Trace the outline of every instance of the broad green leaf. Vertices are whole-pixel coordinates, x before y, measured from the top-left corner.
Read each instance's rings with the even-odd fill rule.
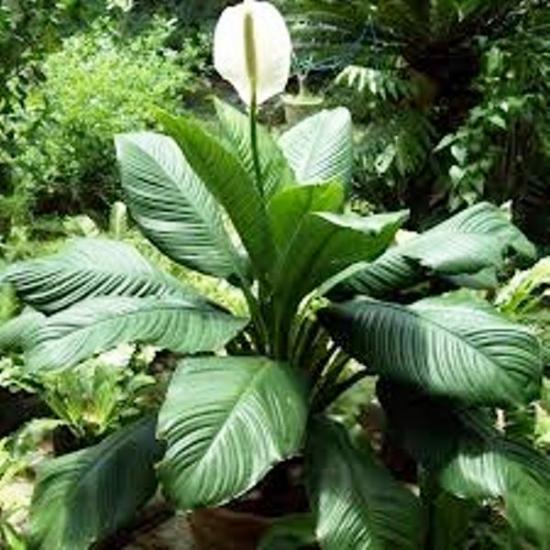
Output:
[[[542,259],[530,269],[526,271],[518,271],[506,285],[500,287],[496,297],[495,302],[500,311],[516,321],[528,325],[534,329],[543,346],[543,361],[546,365],[550,365],[550,309],[548,305],[550,297],[550,256]]]
[[[550,255],[542,259],[529,270],[517,272],[511,280],[505,285],[500,288],[496,297],[496,303],[500,310],[511,316],[521,317],[539,313],[544,311],[546,305],[545,300],[550,294]]]
[[[509,440],[494,428],[494,419],[482,411],[458,408],[450,402],[432,399],[415,391],[410,387],[384,383],[378,394],[387,416],[391,432],[398,442],[435,476],[443,489],[457,497],[482,501],[488,498],[501,498],[504,502],[507,517],[517,531],[538,548],[547,548],[550,540],[550,527],[548,520],[550,509],[550,460],[535,450],[521,443]]]
[[[340,181],[348,185],[351,181],[353,158],[352,123],[349,111],[344,108],[338,108],[330,111],[325,110],[308,118],[285,133],[280,140],[281,147],[295,175],[297,181],[302,184],[335,180]]]
[[[365,217],[320,213],[308,214],[300,226],[275,272],[274,302],[279,323],[286,324],[303,298],[324,282],[350,267],[354,263],[373,260],[382,253],[392,240],[405,216],[402,212]]]
[[[371,453],[361,446],[353,445],[343,426],[326,419],[315,422],[309,436],[306,452],[309,491],[312,509],[317,519],[317,538],[323,550],[359,549],[366,550],[381,550],[386,548],[405,549],[417,549],[422,547],[423,530],[420,506],[414,495],[398,483],[382,466],[377,463]]]
[[[216,138],[205,131],[200,123],[186,118],[177,118],[161,111],[159,120],[181,148],[187,161],[209,190],[225,209],[250,256],[253,266],[261,277],[267,278],[276,253],[269,225],[265,204],[260,192],[237,157]]]
[[[27,363],[30,370],[65,368],[70,367],[94,355],[111,349],[122,343],[137,342],[149,344],[181,353],[193,353],[214,351],[220,349],[243,329],[247,321],[209,307],[201,307],[185,301],[171,298],[160,299],[152,298],[116,298],[112,297],[87,300],[48,318],[32,336],[32,345],[27,354]]]
[[[28,550],[28,546],[25,539],[26,537],[20,533],[12,526],[10,522],[4,521],[0,526],[0,539],[6,546],[10,550]]]
[[[289,246],[307,214],[317,212],[340,213],[343,208],[345,196],[343,185],[339,182],[328,182],[316,184],[310,184],[285,188],[278,192],[270,201],[268,207],[268,212],[275,242],[279,250],[285,250]]]
[[[514,253],[523,258],[532,259],[536,257],[535,248],[526,238],[507,218],[505,213],[495,206],[488,203],[480,203],[464,211],[439,225],[429,232],[429,240],[424,237],[410,242],[405,254],[409,258],[416,260],[425,267],[450,277],[459,276],[461,285],[476,287],[476,276],[481,275],[483,283],[486,275],[485,270],[490,269],[493,274],[492,280],[495,286],[497,270],[502,267],[505,257],[510,253]]]
[[[225,229],[221,210],[213,197],[191,168],[176,143],[171,138],[151,132],[117,135],[116,142],[117,154],[122,176],[122,183],[132,215],[145,235],[162,251],[176,262],[206,274],[225,278],[243,271],[239,257]]]
[[[322,321],[335,340],[354,357],[378,373],[394,380],[412,384],[432,394],[459,398],[472,403],[500,405],[511,405],[528,402],[537,396],[540,388],[542,370],[540,345],[529,329],[505,319],[487,306],[483,307],[476,303],[447,299],[424,300],[410,306],[364,299],[330,307],[320,313]]]
[[[532,245],[518,229],[508,220],[504,212],[495,206],[488,203],[480,203],[465,210],[419,236],[389,250],[375,262],[345,283],[340,291],[341,295],[365,294],[374,297],[383,297],[389,295],[397,289],[409,288],[424,279],[426,271],[433,271],[438,275],[449,279],[457,285],[475,288],[494,288],[497,284],[497,274],[502,270],[506,258],[512,253],[527,259],[535,258],[535,251]]]
[[[62,252],[53,256],[13,264],[2,275],[2,280],[13,285],[17,293],[23,301],[40,311],[50,314],[64,309],[85,299],[101,296],[119,296],[136,297],[155,296],[159,297],[174,296],[198,303],[206,303],[205,299],[196,294],[193,290],[182,285],[174,278],[156,269],[132,247],[123,243],[106,239],[76,239]]]
[[[307,413],[307,398],[305,386],[294,370],[284,364],[274,362],[262,357],[210,357],[183,361],[174,375],[160,413],[158,433],[160,438],[168,442],[167,452],[158,469],[165,492],[182,510],[220,505],[244,493],[258,483],[274,464],[297,454],[301,448]]]
[[[278,191],[294,183],[293,174],[280,147],[268,131],[258,124],[257,128],[258,148],[262,184],[265,195],[268,199]],[[250,121],[249,117],[228,104],[217,99],[214,99],[217,114],[221,127],[222,133],[245,169],[250,179],[254,181],[256,177],[252,152]]]
[[[43,550],[88,550],[93,543],[100,541],[132,520],[136,513],[154,494],[157,484],[154,466],[161,454],[161,449],[155,438],[155,419],[143,419],[116,432],[95,446],[48,461],[40,468],[31,506],[31,536],[32,548]]]

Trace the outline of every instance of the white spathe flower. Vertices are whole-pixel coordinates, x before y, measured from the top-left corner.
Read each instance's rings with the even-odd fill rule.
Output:
[[[216,28],[214,40],[214,66],[222,77],[231,83],[246,104],[251,105],[254,95],[258,105],[284,91],[290,74],[292,47],[289,31],[281,14],[272,4],[262,1],[247,0],[236,6],[226,8],[222,14]]]

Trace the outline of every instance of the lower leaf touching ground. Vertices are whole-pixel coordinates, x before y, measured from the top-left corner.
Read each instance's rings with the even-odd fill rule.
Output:
[[[550,459],[526,445],[506,438],[494,426],[494,420],[485,409],[469,409],[447,400],[434,399],[408,386],[382,381],[378,384],[377,394],[386,413],[392,440],[410,453],[437,481],[444,490],[460,498],[481,501],[488,498],[502,499],[508,519],[517,531],[538,548],[545,549],[550,548]]]
[[[323,550],[355,549],[360,550],[407,549],[417,549],[422,547],[423,532],[422,517],[419,503],[412,493],[395,481],[385,469],[377,463],[369,451],[354,445],[343,427],[331,420],[316,421],[310,433],[306,451],[312,509],[317,518],[317,538]]]
[[[116,432],[95,446],[51,460],[40,471],[31,506],[31,540],[34,548],[42,550],[87,550],[93,543],[101,540],[131,520],[139,508],[146,503],[156,490],[157,484],[154,465],[161,455],[161,447],[155,439],[156,418],[145,418]]]

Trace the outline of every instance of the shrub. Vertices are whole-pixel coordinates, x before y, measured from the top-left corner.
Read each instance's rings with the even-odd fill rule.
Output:
[[[17,127],[13,126],[14,116],[24,102],[28,91],[37,83],[42,80],[41,62],[47,55],[60,47],[63,37],[67,36],[86,20],[91,20],[105,11],[105,6],[100,2],[52,2],[48,0],[0,0],[0,191],[0,233],[7,234],[10,221],[26,211],[25,198],[14,193],[14,183],[12,175],[12,158],[17,152]]]
[[[114,134],[133,128],[149,126],[153,105],[167,106],[178,111],[181,107],[183,94],[192,90],[191,66],[196,60],[197,51],[190,46],[179,53],[163,47],[175,23],[155,17],[150,26],[137,35],[129,37],[118,31],[113,23],[103,18],[96,21],[88,31],[77,34],[66,40],[61,50],[49,56],[44,63],[45,82],[31,90],[19,115],[15,129],[20,147],[14,162],[17,196],[24,195],[36,212],[41,213],[55,210],[59,214],[77,211],[100,211],[116,197],[115,159],[111,145]]]

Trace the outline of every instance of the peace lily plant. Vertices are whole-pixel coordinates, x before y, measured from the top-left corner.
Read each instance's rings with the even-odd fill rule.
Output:
[[[220,101],[214,101],[220,130],[210,134],[198,120],[158,112],[165,134],[142,132],[117,136],[116,145],[126,202],[137,226],[161,252],[184,267],[228,282],[244,294],[249,316],[239,317],[154,267],[127,243],[105,239],[76,239],[63,254],[13,265],[3,275],[29,309],[1,330],[1,346],[24,349],[30,372],[70,369],[90,357],[127,342],[153,345],[181,357],[157,417],[143,419],[116,432],[97,445],[50,461],[41,471],[32,504],[32,543],[40,549],[84,549],[126,524],[160,487],[167,499],[182,512],[227,505],[256,486],[276,464],[298,457],[302,459],[309,506],[302,516],[280,521],[263,546],[271,549],[280,535],[289,548],[316,541],[322,549],[457,548],[457,511],[488,498],[501,499],[508,519],[525,539],[542,548],[550,539],[550,469],[547,459],[495,429],[493,411],[512,409],[538,397],[542,371],[539,344],[527,329],[507,321],[475,293],[463,290],[435,296],[433,288],[492,288],[509,254],[532,258],[532,246],[498,208],[482,202],[426,232],[395,246],[394,237],[407,218],[406,211],[359,217],[345,208],[352,170],[351,119],[345,108],[320,112],[276,139],[256,122],[257,107],[284,89],[290,62],[290,40],[281,15],[267,2],[248,1],[224,11],[216,31],[215,60],[218,71],[232,83],[248,109],[247,115]],[[386,417],[386,443],[414,457],[420,496],[394,477],[376,457],[363,430],[351,432],[331,417],[331,404],[366,376],[377,381],[377,395]]]

